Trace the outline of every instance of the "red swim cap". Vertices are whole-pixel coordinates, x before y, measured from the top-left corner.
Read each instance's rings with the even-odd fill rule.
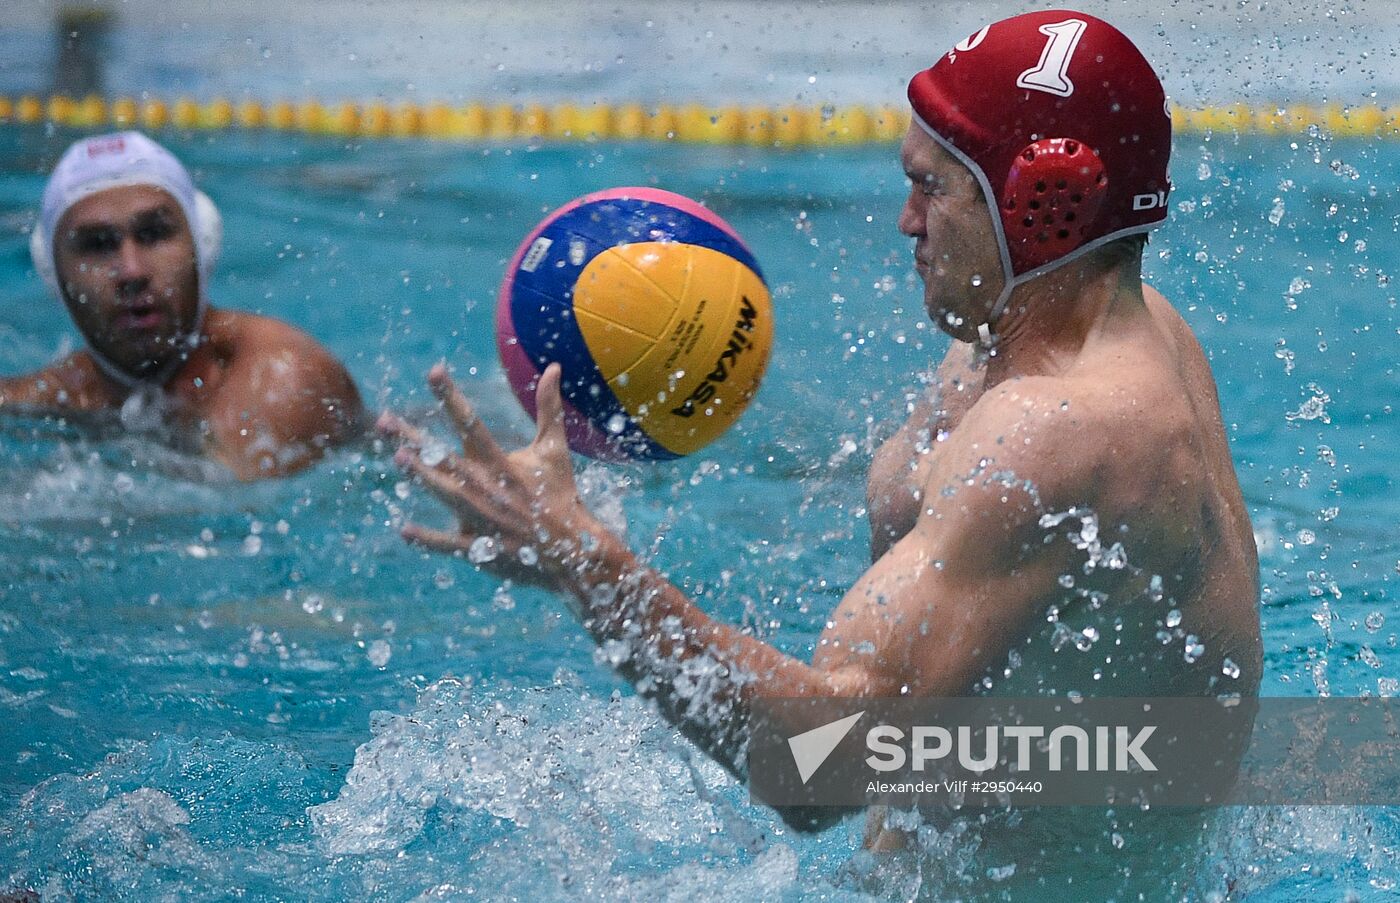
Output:
[[[993,209],[1006,277],[1006,288],[991,315],[996,320],[1015,286],[1118,237],[1147,231],[1166,218],[1171,121],[1162,84],[1142,54],[1124,34],[1096,17],[1068,10],[1048,10],[1019,15],[987,26],[958,44],[930,68],[914,76],[907,89],[916,122],[973,171]]]

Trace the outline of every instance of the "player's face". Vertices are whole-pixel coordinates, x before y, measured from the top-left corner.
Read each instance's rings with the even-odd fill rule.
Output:
[[[900,149],[904,170],[912,186],[898,222],[900,231],[914,239],[915,267],[924,283],[926,311],[938,328],[963,341],[976,341],[978,324],[984,323],[1005,282],[992,215],[980,186],[972,172],[916,124],[911,127]]]
[[[180,340],[194,329],[198,308],[198,275],[194,239],[181,207],[170,194],[157,187],[137,185],[107,189],[76,202],[61,218],[54,236],[55,263],[66,306],[79,330],[96,350],[130,373],[140,375],[159,368],[177,352]]]

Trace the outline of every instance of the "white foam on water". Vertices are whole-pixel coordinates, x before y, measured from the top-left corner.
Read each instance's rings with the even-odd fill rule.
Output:
[[[636,697],[595,698],[570,685],[488,694],[451,678],[428,686],[409,715],[378,713],[372,725],[373,738],[359,747],[343,787],[332,801],[308,809],[315,835],[329,855],[386,857],[427,844],[470,847],[474,873],[499,897],[551,897],[561,893],[579,898],[747,900],[802,896],[798,853],[789,845],[771,839],[772,815],[747,806],[742,789],[722,769],[676,736],[674,729]],[[460,881],[427,888],[417,899],[448,899],[465,890]]]
[[[46,456],[18,472],[20,479],[0,486],[0,510],[5,520],[16,524],[61,521],[91,523],[105,516],[135,516],[147,514],[190,513],[227,510],[231,472],[214,462],[175,451],[151,439],[128,437],[95,444],[83,440],[59,442]]]
[[[539,688],[492,698],[455,679],[443,679],[425,689],[411,715],[378,714],[371,726],[374,737],[357,750],[354,764],[336,800],[310,809],[315,832],[335,854],[398,850],[418,837],[433,810],[473,810],[550,835],[551,842],[566,842],[581,822],[611,824],[650,843],[703,843],[723,825],[724,805],[707,801],[734,782],[709,760],[691,758],[668,726],[634,697],[598,700],[561,687]]]

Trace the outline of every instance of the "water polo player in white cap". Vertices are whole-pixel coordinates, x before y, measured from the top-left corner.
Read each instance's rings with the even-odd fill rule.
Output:
[[[288,474],[320,458],[325,450],[358,434],[364,414],[358,392],[342,364],[312,338],[279,320],[210,308],[207,283],[223,239],[220,215],[211,200],[196,189],[186,168],[167,150],[138,132],[126,132],[81,139],[66,151],[48,181],[30,244],[34,265],[54,294],[63,301],[87,347],[36,373],[0,380],[0,411],[39,414],[118,414],[124,427],[152,432],[222,463],[243,480]]]

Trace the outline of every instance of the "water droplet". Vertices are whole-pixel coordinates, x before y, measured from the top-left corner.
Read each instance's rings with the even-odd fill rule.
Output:
[[[1365,627],[1371,632],[1379,631],[1384,626],[1385,620],[1384,615],[1378,611],[1374,611],[1367,615],[1364,621]]]
[[[532,567],[538,563],[539,557],[537,550],[533,546],[525,545],[520,548],[517,553],[517,557],[521,563],[528,567]]]
[[[492,603],[495,608],[502,611],[506,611],[513,610],[515,606],[515,600],[508,590],[507,586],[503,584],[497,588],[493,594]]]
[[[1227,657],[1222,664],[1222,673],[1227,677],[1231,679],[1237,679],[1241,672],[1239,666]]]
[[[972,287],[979,287],[983,282],[983,277],[979,274],[974,274],[970,280]]]
[[[467,554],[468,560],[474,564],[483,564],[494,560],[499,554],[498,544],[494,538],[487,536],[478,536],[469,546]]]
[[[410,493],[410,484],[406,481],[400,481],[395,484],[394,489],[395,496],[401,500],[407,499]]]
[[[1185,638],[1183,653],[1183,657],[1187,663],[1195,663],[1205,651],[1204,645],[1200,643],[1199,638],[1193,634],[1188,634]]]
[[[382,639],[378,639],[371,642],[367,649],[367,657],[373,665],[379,668],[385,667],[391,658],[392,652],[391,646],[388,641]]]
[[[323,597],[317,594],[309,594],[303,601],[301,605],[302,610],[308,614],[315,614],[323,610],[324,602]]]
[[[1165,622],[1165,626],[1169,628],[1174,628],[1180,625],[1182,618],[1182,614],[1180,610],[1176,609],[1171,609],[1167,614]]]
[[[419,455],[420,459],[425,466],[434,467],[444,461],[449,453],[446,444],[436,440],[431,440],[424,446]]]
[[[631,648],[627,643],[614,639],[608,639],[596,650],[595,657],[617,669],[631,658]]]
[[[986,875],[991,881],[996,882],[1007,880],[1015,874],[1016,868],[1016,863],[1011,863],[1004,866],[987,868]]]
[[[612,435],[616,436],[621,434],[627,427],[627,417],[619,413],[615,413],[609,417],[606,423],[606,429]]]
[[[118,494],[124,494],[130,492],[134,487],[134,480],[129,474],[123,473],[119,473],[113,480],[113,487]]]

